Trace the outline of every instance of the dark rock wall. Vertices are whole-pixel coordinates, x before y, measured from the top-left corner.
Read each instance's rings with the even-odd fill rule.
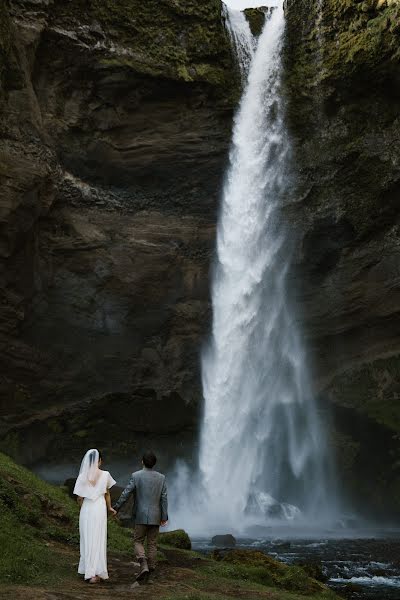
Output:
[[[200,396],[199,351],[209,323],[208,273],[213,246],[217,201],[229,141],[232,113],[239,91],[228,40],[223,25],[219,0],[201,2],[112,0],[21,1],[1,5],[0,77],[2,81],[0,167],[1,189],[0,270],[2,301],[0,344],[1,387],[0,398],[1,448],[30,464],[51,455],[58,459],[76,459],[88,445],[100,445],[118,458],[150,443],[173,454],[188,453],[195,443]]]
[[[333,406],[332,439],[337,448],[339,476],[359,505],[393,509],[400,504],[400,426],[400,240],[400,122],[398,109],[400,100],[400,5],[395,2],[350,2],[345,0],[303,1],[286,0],[286,11],[288,23],[285,80],[288,98],[288,117],[294,148],[294,161],[297,177],[297,195],[287,209],[294,228],[301,231],[296,269],[299,309],[312,353],[317,386],[322,406]]]

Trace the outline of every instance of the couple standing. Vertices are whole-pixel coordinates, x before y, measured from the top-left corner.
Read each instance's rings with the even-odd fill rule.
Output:
[[[108,578],[107,559],[107,509],[113,515],[117,515],[119,510],[132,494],[134,498],[132,517],[135,524],[134,531],[135,552],[140,565],[140,570],[137,580],[146,580],[156,566],[157,542],[159,527],[168,524],[168,503],[165,476],[153,470],[157,460],[154,452],[147,452],[143,455],[142,462],[143,469],[133,473],[127,486],[114,506],[111,505],[110,488],[116,483],[108,471],[101,470],[102,460],[101,452],[92,448],[84,456],[74,490],[81,506],[79,523],[80,535],[80,558],[78,573],[83,575],[92,584]],[[147,537],[147,556],[144,549],[144,542]]]

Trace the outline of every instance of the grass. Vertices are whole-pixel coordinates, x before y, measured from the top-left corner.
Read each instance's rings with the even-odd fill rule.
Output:
[[[0,583],[47,583],[58,581],[74,572],[66,562],[62,545],[78,550],[79,537],[78,528],[79,513],[78,506],[69,498],[65,489],[48,484],[23,467],[18,465],[5,455],[0,452],[0,548]],[[125,553],[133,551],[130,532],[123,529],[115,522],[109,522],[109,549],[115,552]]]
[[[252,580],[255,571],[249,570],[237,570],[233,565],[228,568],[220,562],[212,566],[199,562],[199,566],[195,570],[195,576],[187,579],[186,589],[175,588],[173,595],[164,595],[161,600],[230,600],[234,598],[250,600],[259,600],[270,598],[277,600],[303,600],[310,597],[314,600],[334,600],[338,598],[335,593],[321,585],[317,591],[307,593],[299,591],[279,589],[275,586],[265,584]],[[192,589],[187,589],[189,584]]]
[[[299,567],[286,565],[259,552],[251,551],[236,551],[231,552],[229,560],[211,560],[203,556],[192,567],[192,576],[189,576],[188,569],[185,569],[184,585],[183,590],[177,581],[173,596],[165,594],[161,600],[227,600],[232,597],[252,600],[272,597],[276,600],[304,600],[304,598],[313,598],[313,600],[331,600],[338,599],[337,595],[322,584],[307,576],[303,569]],[[200,555],[192,551],[173,550],[178,563],[183,563],[185,558],[189,562],[194,559],[199,559]]]

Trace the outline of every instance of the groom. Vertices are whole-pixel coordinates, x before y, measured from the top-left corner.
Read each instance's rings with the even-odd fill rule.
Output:
[[[134,535],[135,552],[140,564],[140,570],[137,580],[146,580],[151,572],[156,569],[157,541],[160,526],[166,526],[168,519],[168,511],[167,488],[164,475],[153,470],[157,460],[155,454],[150,451],[144,454],[142,460],[143,469],[132,474],[130,481],[118,500],[113,506],[117,512],[133,493],[134,499],[132,517],[135,524]],[[147,557],[144,548],[144,541],[147,537]]]

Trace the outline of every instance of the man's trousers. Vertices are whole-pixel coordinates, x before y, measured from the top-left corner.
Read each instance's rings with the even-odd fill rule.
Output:
[[[153,570],[156,566],[157,558],[157,543],[159,531],[159,525],[154,525],[136,524],[134,530],[134,541],[135,551],[137,559],[147,558],[149,568]],[[145,552],[144,545],[145,538],[147,538],[147,557]]]

